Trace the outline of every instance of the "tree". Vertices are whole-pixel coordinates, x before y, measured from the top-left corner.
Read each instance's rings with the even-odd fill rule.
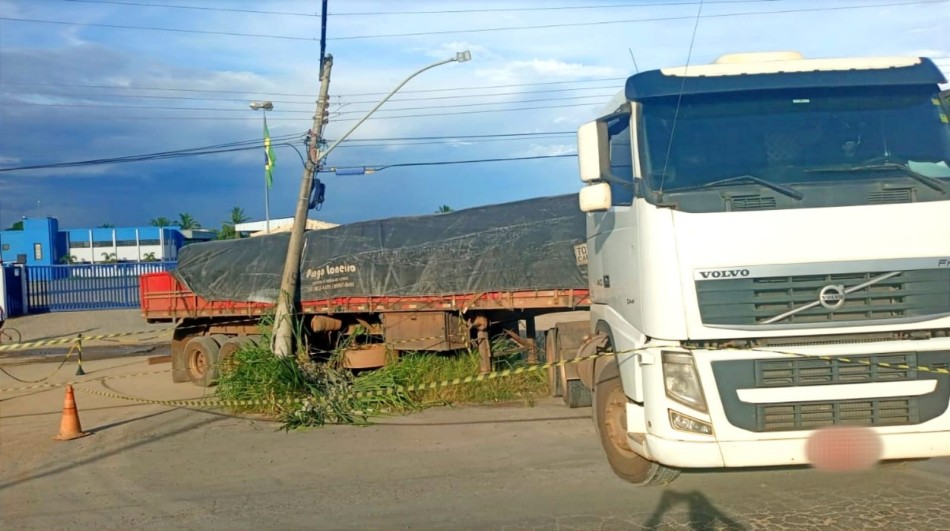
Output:
[[[230,220],[223,223],[221,229],[217,234],[217,239],[222,240],[235,239],[240,238],[240,234],[236,230],[236,224],[247,222],[249,218],[245,214],[242,208],[236,206],[231,209],[230,214]]]
[[[434,212],[437,213],[443,213],[452,212],[453,210],[454,209],[447,205],[442,205]]]
[[[62,264],[73,264],[77,263],[77,259],[75,256],[71,255],[63,255],[58,261]]]
[[[220,240],[224,240],[237,239],[239,236],[235,230],[234,226],[228,223],[224,223],[219,231],[217,231],[217,235],[216,239]]]
[[[178,224],[182,230],[189,230],[201,228],[201,226],[194,217],[187,213],[179,213],[179,220]]]
[[[117,263],[116,254],[115,252],[108,253],[104,252],[100,254],[103,258],[103,262],[108,263]]]
[[[162,227],[170,226],[174,224],[174,222],[168,218],[164,217],[165,216],[161,216],[151,220],[150,223],[151,226]]]
[[[115,228],[115,225],[110,223],[104,223],[100,225],[96,228]]]
[[[155,252],[148,252],[143,256],[142,261],[147,262],[156,262],[159,260],[156,256]]]
[[[6,230],[18,231],[22,231],[24,228],[23,226],[24,224],[22,220],[15,222]]]
[[[229,223],[233,225],[243,223],[251,219],[245,215],[244,209],[236,206],[231,209],[230,215],[230,219]]]

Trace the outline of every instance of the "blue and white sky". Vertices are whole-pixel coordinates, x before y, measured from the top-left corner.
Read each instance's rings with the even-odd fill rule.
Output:
[[[695,0],[591,0],[427,1],[329,0],[328,52],[334,56],[328,141],[339,137],[386,92],[415,70],[462,50],[472,51],[472,62],[440,66],[415,78],[350,138],[366,141],[345,143],[328,157],[328,165],[340,167],[570,154],[576,151],[572,131],[595,115],[635,69],[643,70],[685,64],[700,4]],[[0,168],[126,156],[261,139],[261,114],[247,108],[252,100],[274,101],[268,122],[272,136],[303,134],[309,127],[318,88],[320,0],[0,0]],[[55,216],[63,227],[144,225],[154,217],[191,213],[206,227],[219,227],[235,205],[257,220],[264,215],[263,153],[253,151],[135,163],[0,173],[0,222],[6,227],[23,216]],[[742,51],[797,50],[810,57],[893,55],[929,56],[950,73],[950,1],[871,0],[710,0],[703,2],[690,63],[708,63],[721,54]],[[326,206],[312,217],[340,223],[391,216],[431,213],[443,203],[458,208],[573,192],[579,188],[574,157],[475,164],[397,167],[362,176],[320,175],[328,187]],[[291,216],[299,186],[302,163],[291,148],[278,147],[270,217]],[[561,133],[502,138],[474,135]],[[413,137],[438,137],[423,141],[392,140]],[[142,27],[188,30],[156,32]]]

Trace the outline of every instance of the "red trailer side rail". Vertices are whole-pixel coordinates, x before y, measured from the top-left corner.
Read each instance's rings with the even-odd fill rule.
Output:
[[[392,297],[342,297],[301,302],[302,309],[305,314],[372,313],[398,311],[456,311],[483,310],[538,310],[565,311],[586,308],[590,305],[588,289],[569,289],[479,293],[430,296]],[[186,318],[219,317],[254,317],[263,315],[273,304],[236,301],[210,301],[195,294],[169,272],[142,275],[140,285],[140,298],[143,317],[150,321],[175,320]]]

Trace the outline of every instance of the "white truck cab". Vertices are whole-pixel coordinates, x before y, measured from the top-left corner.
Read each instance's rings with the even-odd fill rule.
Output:
[[[941,102],[939,85],[947,81],[930,59],[913,57],[806,59],[794,52],[728,55],[711,64],[649,71],[632,76],[604,114],[578,130],[581,209],[587,213],[587,248],[591,295],[591,345],[617,353],[578,370],[592,393],[595,420],[610,464],[619,476],[638,485],[669,483],[683,469],[811,464],[810,439],[827,428],[848,426],[837,443],[848,444],[858,433],[876,440],[875,459],[888,460],[950,456],[950,110]]]

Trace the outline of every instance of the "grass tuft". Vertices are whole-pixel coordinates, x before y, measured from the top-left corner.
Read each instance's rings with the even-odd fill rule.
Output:
[[[268,348],[270,341],[266,333],[259,345],[249,345],[235,354],[233,361],[224,371],[217,388],[217,395],[225,401],[253,401],[253,404],[233,407],[237,411],[266,415],[281,420],[284,430],[332,424],[366,424],[370,417],[401,413],[438,405],[495,403],[520,400],[533,405],[535,399],[546,394],[548,390],[546,373],[542,371],[434,389],[409,392],[393,390],[399,387],[425,384],[477,375],[480,367],[480,358],[477,350],[449,354],[411,353],[384,368],[355,375],[342,367],[340,351],[348,345],[343,344],[329,362],[314,362],[306,356],[278,358]],[[523,354],[517,353],[495,357],[495,370],[524,366]],[[493,342],[493,352],[518,352],[517,346],[510,339],[502,338]],[[358,392],[381,392],[368,397],[357,397]],[[307,351],[298,345],[298,353]]]

